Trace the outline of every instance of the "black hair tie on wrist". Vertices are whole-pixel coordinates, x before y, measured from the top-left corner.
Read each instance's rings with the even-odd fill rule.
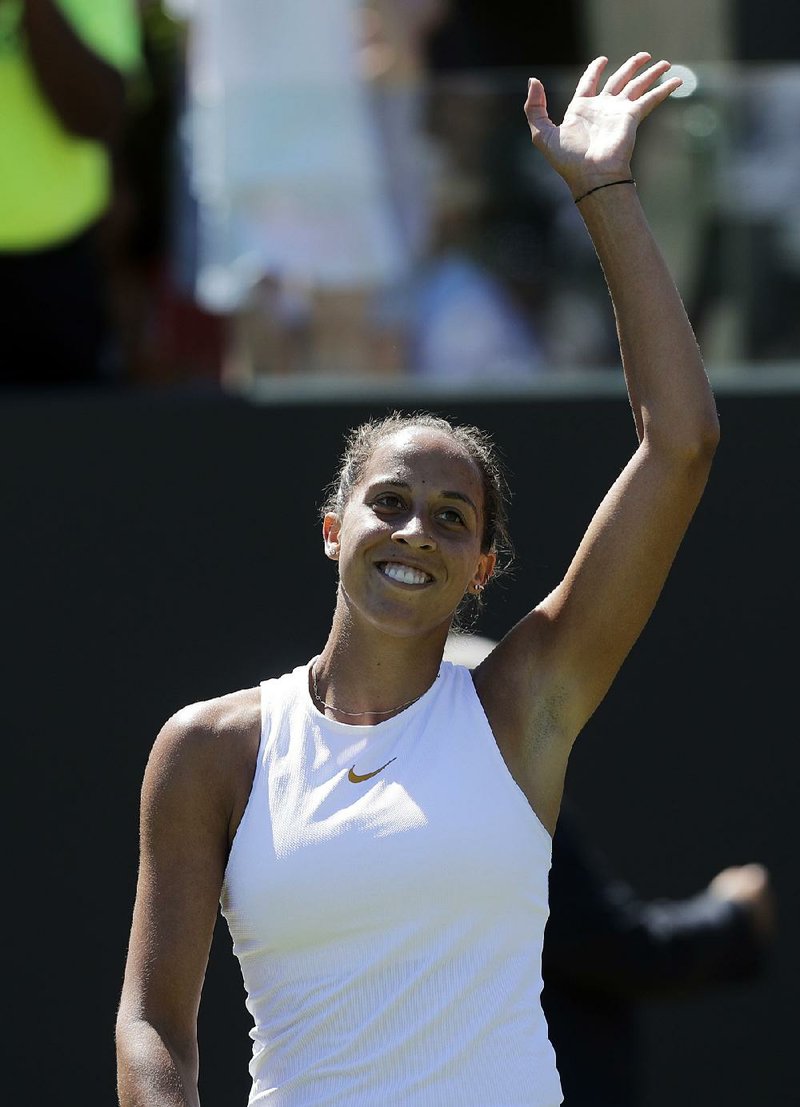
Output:
[[[575,199],[575,204],[579,203],[587,197],[598,190],[616,185],[625,184],[631,184],[635,185],[636,181],[632,178],[625,179],[606,183],[594,187]]]

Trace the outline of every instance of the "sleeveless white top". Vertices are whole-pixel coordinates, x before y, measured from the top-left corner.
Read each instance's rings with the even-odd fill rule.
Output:
[[[444,662],[436,681],[423,697],[397,716],[373,726],[347,725],[328,719],[315,708],[308,691],[308,665],[262,685],[262,734],[250,799],[232,845],[222,891],[222,906],[242,969],[253,1026],[252,1087],[249,1103],[294,1107],[555,1107],[563,1100],[540,1003],[542,938],[546,919],[551,839],[507,770],[466,668]]]

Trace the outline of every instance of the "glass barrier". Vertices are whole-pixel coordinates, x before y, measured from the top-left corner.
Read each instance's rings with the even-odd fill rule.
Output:
[[[613,320],[603,280],[582,220],[565,187],[531,146],[522,110],[527,73],[508,71],[421,76],[419,71],[385,80],[378,56],[368,74],[348,83],[319,67],[340,44],[332,22],[320,58],[270,57],[240,38],[231,39],[227,80],[207,60],[189,63],[184,107],[176,129],[166,301],[168,345],[184,330],[184,347],[199,353],[191,331],[207,334],[203,351],[219,350],[219,373],[225,385],[275,394],[376,381],[401,394],[405,386],[548,388],[555,380],[599,378],[619,362]],[[688,309],[713,377],[800,380],[800,65],[747,67],[730,64],[683,68],[684,87],[641,127],[633,166],[639,192]],[[574,72],[541,71],[553,118],[559,118],[575,84]]]

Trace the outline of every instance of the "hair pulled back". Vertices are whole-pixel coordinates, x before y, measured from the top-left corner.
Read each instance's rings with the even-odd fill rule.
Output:
[[[505,467],[492,438],[488,433],[474,426],[459,424],[425,411],[407,413],[396,411],[382,418],[372,419],[348,431],[336,475],[326,489],[321,514],[335,513],[342,515],[355,488],[362,478],[370,458],[381,442],[402,430],[421,428],[440,431],[460,445],[476,464],[481,475],[483,490],[483,530],[481,538],[482,553],[494,553],[496,558],[495,576],[507,569],[514,555],[508,525],[508,506],[510,495]],[[482,597],[478,595],[474,598],[479,604]]]

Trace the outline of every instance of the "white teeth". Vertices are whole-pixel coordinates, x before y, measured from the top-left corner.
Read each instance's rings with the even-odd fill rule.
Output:
[[[382,572],[391,579],[404,583],[417,585],[427,583],[431,578],[425,573],[411,567],[396,563],[385,563],[381,566]]]

